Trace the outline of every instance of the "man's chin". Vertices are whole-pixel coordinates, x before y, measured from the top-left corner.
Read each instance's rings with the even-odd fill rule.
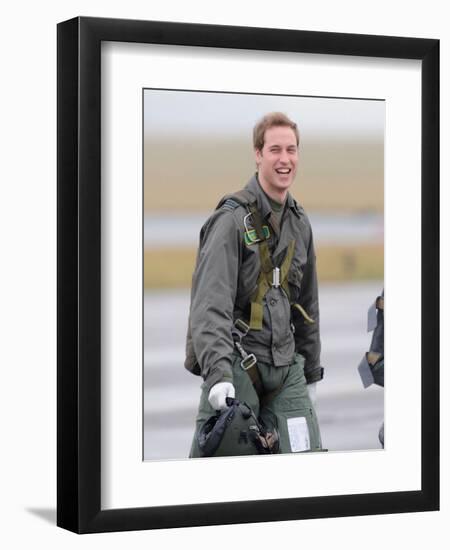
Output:
[[[281,192],[283,190],[289,189],[293,182],[293,178],[291,177],[287,178],[277,179],[277,186]]]

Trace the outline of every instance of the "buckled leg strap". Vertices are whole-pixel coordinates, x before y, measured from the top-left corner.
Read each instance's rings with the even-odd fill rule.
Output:
[[[261,408],[265,406],[271,401],[281,392],[283,385],[284,384],[280,384],[280,386],[274,390],[268,393],[264,394],[260,396],[260,406]]]
[[[258,396],[261,406],[263,406],[275,397],[282,390],[282,384],[274,390],[268,393],[264,393],[264,388],[257,365],[256,357],[252,354],[248,354],[244,349],[241,342],[243,337],[248,333],[249,325],[240,319],[236,319],[232,332],[232,333],[235,346],[242,358],[241,364],[241,368],[246,371]]]
[[[280,384],[280,386],[271,392],[265,393],[264,388],[259,371],[256,364],[246,370],[247,373],[253,385],[258,396],[260,402],[260,406],[263,407],[269,403],[281,390],[284,384]]]
[[[257,394],[260,399],[264,392],[264,389],[257,365],[255,363],[255,365],[247,369],[246,371],[254,387]]]

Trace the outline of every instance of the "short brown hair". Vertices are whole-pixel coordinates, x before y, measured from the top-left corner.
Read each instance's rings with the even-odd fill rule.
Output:
[[[294,131],[298,147],[299,143],[299,132],[296,124],[283,113],[279,112],[271,112],[264,116],[255,126],[253,132],[253,140],[254,148],[259,151],[263,150],[265,131],[272,127],[279,126],[289,127]]]

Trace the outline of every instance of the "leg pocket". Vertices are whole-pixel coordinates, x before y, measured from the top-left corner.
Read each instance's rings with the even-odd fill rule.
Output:
[[[284,453],[296,452],[321,451],[321,441],[319,428],[317,418],[312,408],[304,408],[275,415],[280,438],[280,451]]]

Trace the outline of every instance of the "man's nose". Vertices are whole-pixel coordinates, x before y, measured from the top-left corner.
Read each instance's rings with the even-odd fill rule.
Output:
[[[289,157],[287,151],[281,151],[280,156],[280,161],[286,163],[290,162],[289,161]]]

